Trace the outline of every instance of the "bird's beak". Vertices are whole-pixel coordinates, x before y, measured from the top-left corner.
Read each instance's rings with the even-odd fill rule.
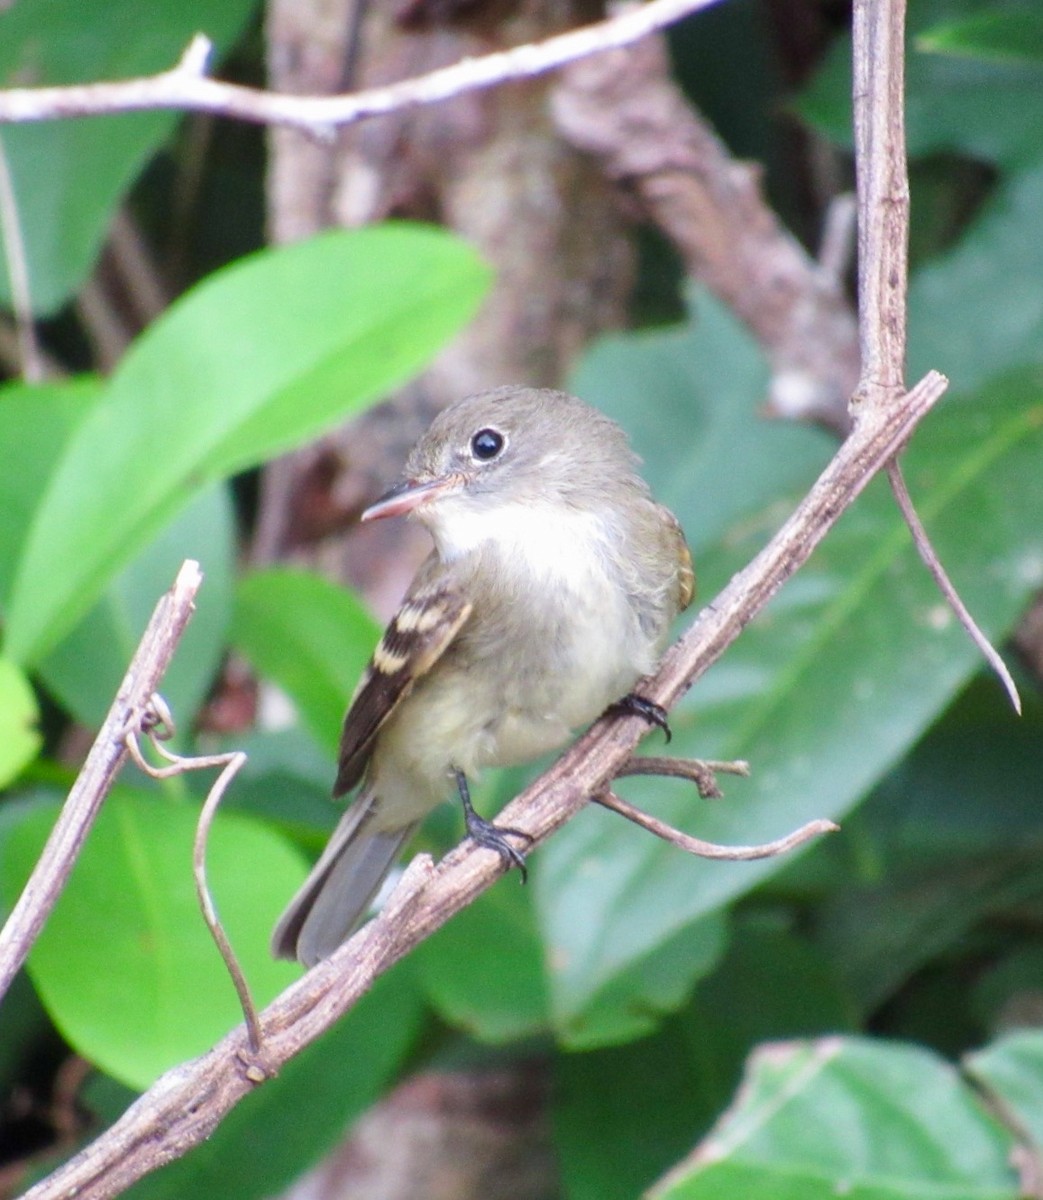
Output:
[[[428,481],[407,480],[395,486],[362,513],[361,518],[362,522],[408,514],[452,491],[458,490],[464,482],[462,476],[454,474]]]

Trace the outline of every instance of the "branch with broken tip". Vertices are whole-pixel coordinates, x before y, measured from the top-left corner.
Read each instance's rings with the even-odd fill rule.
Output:
[[[695,784],[701,797],[705,799],[720,799],[723,795],[716,779],[717,774],[728,774],[746,777],[750,774],[749,764],[743,760],[710,760],[634,755],[616,773],[616,777],[643,775],[654,775],[685,779]]]

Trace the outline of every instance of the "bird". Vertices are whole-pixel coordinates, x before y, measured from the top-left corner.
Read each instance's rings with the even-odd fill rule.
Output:
[[[362,513],[363,522],[405,515],[425,526],[434,544],[376,647],[349,705],[340,742],[334,799],[359,789],[311,872],[274,928],[272,954],[311,966],[333,952],[362,923],[381,884],[425,814],[458,792],[469,835],[524,871],[523,834],[480,818],[470,802],[469,784],[484,768],[519,765],[559,748],[610,707],[621,707],[667,729],[664,710],[632,689],[654,669],[675,617],[689,605],[695,588],[692,561],[682,529],[671,511],[654,500],[623,428],[598,410],[563,390],[508,385],[462,398],[443,408],[407,457],[403,480]]]

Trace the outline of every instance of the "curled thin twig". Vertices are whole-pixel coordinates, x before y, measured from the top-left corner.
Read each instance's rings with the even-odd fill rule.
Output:
[[[689,853],[703,858],[730,861],[748,861],[781,855],[825,833],[838,831],[840,826],[826,819],[812,820],[789,834],[772,842],[745,846],[726,846],[693,837],[653,817],[624,800],[609,789],[595,796],[594,800],[671,844]]]
[[[137,730],[128,729],[125,740],[129,754],[138,767],[152,778],[161,779],[203,769],[222,768],[204,802],[197,825],[193,846],[193,872],[197,894],[203,916],[233,983],[244,1015],[250,1050],[257,1054],[261,1051],[263,1038],[260,1020],[246,978],[216,911],[206,874],[206,846],[217,809],[231,781],[246,762],[246,755],[241,751],[209,756],[185,757],[173,753],[160,743],[173,737],[175,727],[169,708],[160,695],[154,695],[138,728],[148,737],[153,748],[169,765],[162,768],[149,763],[142,753],[137,741]]]

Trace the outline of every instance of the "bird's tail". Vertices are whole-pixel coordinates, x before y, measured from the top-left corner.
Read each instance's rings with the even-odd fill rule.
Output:
[[[272,954],[278,958],[295,958],[308,968],[333,952],[357,927],[404,844],[416,828],[416,822],[391,831],[372,829],[372,818],[377,800],[373,793],[364,791],[343,815],[320,858],[276,925],[271,940]]]

